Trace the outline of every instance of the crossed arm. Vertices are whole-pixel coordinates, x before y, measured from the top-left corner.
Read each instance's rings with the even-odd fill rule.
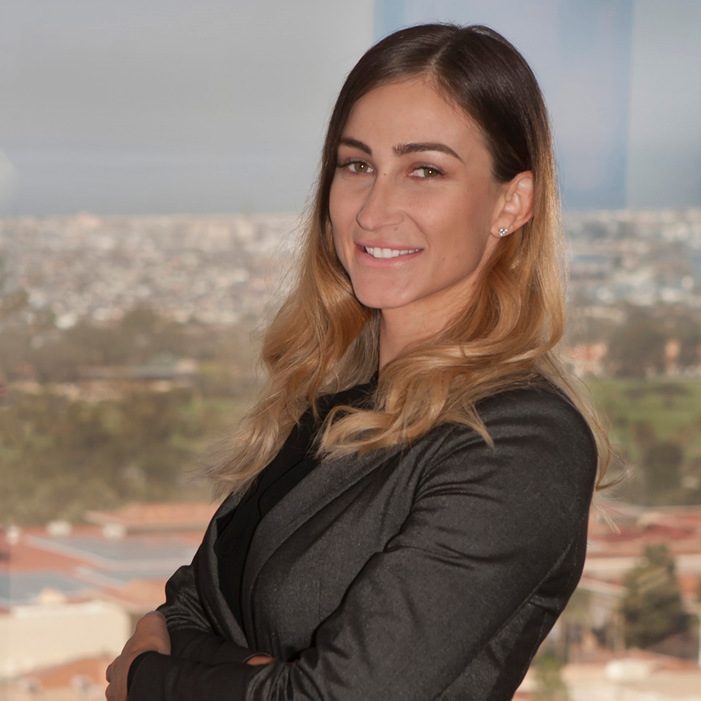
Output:
[[[150,611],[137,622],[134,633],[125,645],[119,656],[106,669],[106,679],[108,683],[106,694],[107,701],[126,701],[131,665],[137,657],[153,652],[168,656],[172,655],[171,635],[168,630],[165,616],[158,611]],[[231,662],[241,662],[254,667],[275,661],[271,656],[253,653],[249,650],[228,642],[210,633],[193,630],[174,634],[177,656],[203,663],[209,666]]]

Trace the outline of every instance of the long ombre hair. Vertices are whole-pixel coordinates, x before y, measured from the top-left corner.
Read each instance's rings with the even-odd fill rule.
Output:
[[[528,385],[544,377],[556,385],[585,416],[598,443],[600,479],[608,460],[608,443],[597,417],[558,358],[555,347],[563,335],[565,315],[564,271],[557,182],[547,113],[537,81],[525,60],[505,38],[487,27],[432,24],[407,28],[388,36],[367,51],[347,77],[333,111],[326,136],[316,194],[307,219],[300,263],[293,288],[265,333],[261,354],[268,378],[257,402],[241,423],[225,458],[209,471],[221,493],[243,490],[275,456],[296,420],[325,393],[338,391],[368,380],[377,372],[380,312],[364,306],[355,298],[349,278],[336,256],[329,224],[329,194],[336,167],[338,145],[351,109],[358,99],[380,85],[425,75],[445,97],[458,106],[481,128],[493,161],[493,178],[506,183],[524,170],[534,173],[534,197],[531,221],[499,242],[459,315],[441,333],[409,349],[382,368],[371,408],[336,407],[328,416],[318,439],[318,453],[332,457],[411,443],[437,425],[448,422],[470,426],[491,442],[475,406],[479,400],[512,387]]]

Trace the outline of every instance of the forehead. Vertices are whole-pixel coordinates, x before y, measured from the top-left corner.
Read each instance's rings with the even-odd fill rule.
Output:
[[[371,90],[356,101],[351,110],[342,134],[363,140],[363,136],[371,135],[380,140],[386,139],[398,143],[421,141],[483,142],[481,129],[467,113],[437,89],[432,81],[426,77],[417,77],[381,85]]]

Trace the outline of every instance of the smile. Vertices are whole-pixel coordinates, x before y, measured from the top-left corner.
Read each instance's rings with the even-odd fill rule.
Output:
[[[363,250],[374,258],[392,258],[419,252],[422,249],[395,249],[375,247],[364,246]]]

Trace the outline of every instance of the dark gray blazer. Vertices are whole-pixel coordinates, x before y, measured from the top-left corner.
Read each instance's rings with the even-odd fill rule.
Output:
[[[130,701],[305,700],[416,700],[505,701],[513,696],[536,650],[565,605],[580,577],[585,555],[587,518],[597,465],[594,440],[580,413],[551,387],[509,390],[480,403],[479,410],[496,445],[491,449],[475,431],[456,425],[439,426],[410,447],[323,461],[263,518],[254,536],[244,572],[242,627],[236,622],[220,591],[214,549],[219,519],[236,506],[235,496],[226,500],[215,515],[192,564],[179,569],[166,585],[167,601],[160,609],[166,616],[173,643],[172,657],[149,653],[136,670],[129,696]],[[254,668],[243,663],[252,651],[264,651],[277,658],[273,664]]]

